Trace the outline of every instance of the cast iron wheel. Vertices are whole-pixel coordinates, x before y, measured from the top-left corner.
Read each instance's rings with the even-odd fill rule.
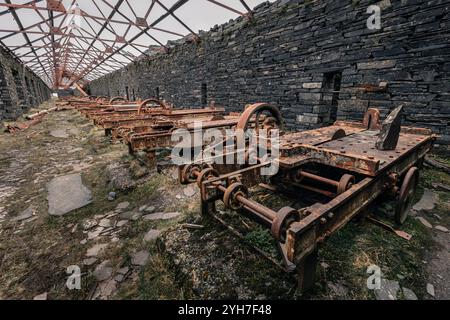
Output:
[[[242,114],[236,127],[237,131],[236,135],[241,135],[241,141],[245,141],[245,134],[246,130],[250,127],[254,116],[254,125],[257,132],[260,127],[260,121],[261,117],[264,113],[268,113],[268,118],[266,118],[267,122],[262,125],[271,128],[271,129],[278,128],[282,131],[283,123],[281,114],[278,108],[269,105],[265,103],[259,103],[248,106]]]
[[[412,202],[415,193],[419,178],[419,171],[417,167],[413,167],[409,169],[404,178],[401,186],[395,209],[395,220],[398,225],[402,225],[406,220],[413,203]]]
[[[146,111],[148,108],[149,110],[160,107],[164,109],[168,109],[168,108],[163,102],[159,100],[154,98],[150,98],[140,103],[138,110],[138,115],[140,115]]]
[[[236,182],[229,186],[226,190],[224,194],[223,201],[226,207],[235,211],[242,208],[242,204],[236,199],[239,195],[244,197],[247,198],[248,196],[248,191],[246,187],[241,183],[240,182]]]
[[[207,180],[214,177],[219,177],[219,175],[218,171],[212,168],[207,168],[203,170],[202,170],[198,177],[197,178],[197,184],[200,189],[202,187],[202,183]]]
[[[184,184],[188,184],[196,182],[197,180],[196,176],[194,174],[195,171],[201,172],[202,168],[204,167],[200,164],[188,164],[183,167],[183,168],[181,172],[181,183]]]
[[[339,195],[345,192],[350,189],[353,185],[355,181],[355,177],[351,175],[347,174],[344,174],[341,179],[339,183],[339,185],[337,189],[337,194]]]
[[[112,98],[109,102],[110,105],[112,105],[117,101],[121,101],[125,102],[127,100],[123,97],[117,96],[119,97],[116,97]]]
[[[290,207],[284,207],[278,211],[277,215],[272,223],[271,230],[272,235],[281,243],[285,244],[287,237],[287,231],[290,225],[294,222],[298,222],[300,220],[300,216],[299,211]]]

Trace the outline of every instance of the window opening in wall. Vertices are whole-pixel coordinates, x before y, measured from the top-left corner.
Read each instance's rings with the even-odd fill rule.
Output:
[[[324,103],[326,103],[329,107],[329,122],[333,123],[337,120],[337,116],[339,97],[341,87],[342,75],[342,71],[335,71],[329,72],[324,74],[324,78],[322,87],[323,89],[323,93],[322,98]]]
[[[33,89],[31,85],[30,79],[26,77],[25,78],[25,82],[27,87],[28,93],[28,97],[30,106],[34,105],[33,104],[33,95],[34,97]]]
[[[40,97],[39,97],[35,82],[33,81],[35,80],[31,79],[31,84],[33,95],[37,104],[38,103],[40,102]]]
[[[207,84],[205,83],[203,83],[201,87],[201,103],[202,107],[206,107],[207,105]]]
[[[19,101],[20,100],[19,104],[21,104],[22,105],[24,101],[24,94],[23,89],[22,82],[19,75],[18,71],[13,69],[12,71],[13,79],[14,77],[14,82],[16,86],[16,90]]]
[[[160,91],[159,87],[156,87],[155,90],[155,97],[156,99],[160,99]]]
[[[129,87],[127,85],[125,88],[126,96],[126,100],[129,101],[130,99],[129,91]]]
[[[136,101],[135,89],[133,87],[132,91],[132,95],[133,101]]]

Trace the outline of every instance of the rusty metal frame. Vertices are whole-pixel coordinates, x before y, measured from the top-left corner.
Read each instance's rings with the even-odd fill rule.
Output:
[[[311,285],[314,274],[318,248],[325,240],[363,210],[382,194],[396,195],[401,184],[405,184],[409,172],[417,170],[426,155],[432,148],[436,138],[430,130],[408,127],[402,127],[399,134],[399,140],[395,150],[383,150],[375,148],[376,139],[381,136],[380,129],[371,129],[380,127],[379,123],[355,122],[339,122],[332,126],[308,131],[286,133],[280,140],[280,157],[254,165],[239,166],[235,165],[214,165],[207,167],[202,163],[192,163],[179,167],[180,182],[185,184],[196,181],[201,190],[201,203],[202,213],[209,214],[218,220],[215,211],[216,201],[222,201],[228,209],[246,211],[262,223],[269,225],[273,236],[277,239],[286,271],[298,271],[299,289],[306,289]],[[293,189],[298,188],[325,198],[305,207],[296,209],[289,207],[282,208],[278,212],[251,199],[247,189],[258,184],[275,192],[279,191],[286,195],[292,193],[296,198],[300,195]],[[281,170],[274,176],[269,178],[261,176],[259,170],[264,167],[272,165],[273,160],[279,164]],[[317,172],[307,172],[315,167]],[[234,150],[236,154],[246,150]],[[357,146],[352,145],[359,140]]]
[[[54,89],[66,89],[70,87],[82,89],[90,81],[121,68],[127,64],[149,54],[155,46],[143,45],[137,41],[144,35],[163,51],[168,52],[168,48],[160,41],[154,31],[167,33],[179,38],[189,36],[199,40],[198,35],[177,15],[177,11],[192,0],[178,0],[170,7],[166,7],[163,0],[150,0],[143,16],[138,16],[129,0],[93,0],[91,5],[98,13],[90,14],[81,8],[80,15],[87,28],[72,28],[63,24],[70,19],[71,10],[77,1],[71,0],[70,6],[66,8],[61,0],[33,0],[23,3],[14,3],[14,0],[5,0],[0,6],[7,9],[0,11],[0,17],[10,15],[15,21],[18,28],[0,28],[0,45],[6,48]],[[244,10],[239,10],[224,3],[224,0],[202,0],[239,15],[251,18],[251,9],[244,0],[239,0]],[[162,22],[170,16],[187,31],[187,35],[164,28],[157,27]],[[31,11],[37,14],[40,20],[30,25],[25,24],[24,12]],[[5,41],[21,33],[26,43],[20,45],[7,45]],[[150,13],[157,6],[164,11],[162,15],[150,22]],[[102,36],[105,30],[114,35],[114,40]],[[116,32],[117,26],[127,26],[126,30],[122,33]],[[129,32],[131,27],[137,28],[138,33],[134,35]],[[125,9],[131,11],[131,16],[124,13]],[[105,6],[111,11],[105,10]],[[59,18],[60,22],[56,23]]]

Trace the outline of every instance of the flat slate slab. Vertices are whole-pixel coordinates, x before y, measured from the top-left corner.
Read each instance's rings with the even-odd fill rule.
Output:
[[[148,251],[142,250],[144,251],[140,251],[132,255],[131,260],[132,265],[139,266],[144,266],[147,264],[150,255]]]
[[[400,289],[399,283],[397,281],[393,281],[385,279],[381,279],[381,288],[379,289],[374,290],[375,295],[377,300],[397,300],[397,294]]]
[[[47,198],[49,206],[49,214],[55,216],[62,216],[74,210],[84,207],[92,202],[92,195],[90,190],[82,184],[81,175],[78,173],[55,178],[47,184],[47,191],[48,193]]]
[[[427,189],[425,189],[422,198],[414,205],[412,209],[415,211],[419,212],[424,211],[431,211],[435,208],[438,201],[438,197],[437,197],[436,193],[431,190]]]
[[[68,138],[69,136],[66,131],[66,129],[58,129],[50,131],[50,135],[57,138]]]
[[[32,206],[30,206],[20,214],[17,216],[11,219],[11,221],[15,221],[16,222],[20,221],[25,220],[32,217],[32,216],[36,214],[36,211],[34,207]]]
[[[144,216],[144,218],[142,218],[146,221],[163,220],[168,220],[176,218],[182,214],[180,212],[176,212],[166,213],[160,212],[162,213],[155,213]]]

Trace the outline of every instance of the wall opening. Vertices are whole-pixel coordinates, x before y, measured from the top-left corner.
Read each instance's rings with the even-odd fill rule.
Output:
[[[27,88],[29,104],[30,106],[34,106],[33,100],[34,94],[33,89],[31,85],[30,79],[27,77],[25,77],[25,81]]]
[[[342,71],[341,70],[337,71],[329,72],[324,74],[323,85],[322,83],[323,93],[322,98],[325,103],[329,106],[329,123],[334,123],[337,119],[337,113],[338,109],[339,97],[341,87],[342,77]]]
[[[21,108],[26,108],[26,103],[25,98],[22,81],[21,81],[19,73],[17,70],[12,69],[12,73],[14,80],[14,81],[16,88],[17,96],[19,100],[18,103],[19,104]]]
[[[208,92],[207,91],[207,84],[205,83],[203,83],[201,87],[201,103],[202,107],[206,107],[207,105]]]
[[[129,101],[130,101],[129,87],[127,85],[125,88],[126,96],[126,100]]]
[[[133,101],[136,101],[135,89],[133,87],[132,92],[132,97]]]
[[[34,97],[37,105],[38,104],[41,102],[41,98],[37,89],[36,83],[35,83],[33,79],[31,79],[31,84],[34,95]]]
[[[157,87],[155,89],[155,98],[159,100],[160,98],[160,89],[161,88]]]

